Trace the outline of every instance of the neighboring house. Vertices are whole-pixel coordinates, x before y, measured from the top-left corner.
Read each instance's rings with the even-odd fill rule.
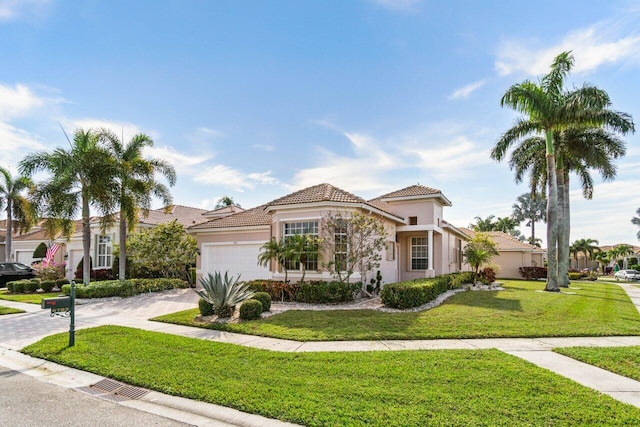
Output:
[[[522,242],[509,234],[497,231],[483,232],[490,236],[497,245],[499,254],[493,258],[492,263],[498,265],[501,271],[497,272],[499,278],[523,278],[519,271],[519,267],[544,267],[544,261],[545,251],[539,247]],[[471,238],[476,234],[473,230],[466,228],[459,228]]]
[[[599,267],[599,262],[592,260],[588,260],[583,253],[578,253],[577,259],[573,254],[570,259],[571,268],[581,269],[586,268],[593,270],[597,270]],[[627,266],[635,261],[640,264],[640,247],[638,246],[624,244],[631,247],[634,253],[633,255],[628,255],[626,258]],[[614,245],[607,245],[599,246],[600,251],[607,252],[623,244],[616,244]],[[623,261],[623,268],[626,268],[624,262],[625,257],[619,257],[615,260],[612,260],[606,267],[613,267],[616,261],[621,260]]]
[[[329,184],[320,184],[293,193],[252,209],[229,214],[191,227],[187,230],[196,236],[200,253],[197,262],[197,272],[199,276],[216,271],[240,274],[243,280],[262,279],[284,280],[283,268],[287,267],[288,277],[294,282],[302,276],[302,266],[291,264],[284,266],[271,262],[269,268],[258,265],[257,259],[263,244],[273,238],[277,240],[299,234],[322,235],[322,220],[329,214],[356,212],[372,214],[385,224],[387,231],[387,241],[379,268],[384,282],[388,283],[427,277],[462,270],[462,241],[467,238],[461,231],[443,220],[444,207],[451,206],[450,201],[439,190],[417,184],[368,201]],[[305,280],[330,280],[334,277],[323,265],[332,254],[320,252],[308,255]],[[351,277],[352,281],[360,281],[360,273],[356,272]]]
[[[55,264],[66,264],[67,276],[69,280],[73,278],[77,267],[83,256],[82,237],[82,222],[78,219],[75,223],[75,232],[68,241],[62,237],[51,240],[40,227],[36,227],[28,233],[14,236],[12,250],[15,260],[29,265],[34,260],[32,256],[35,249],[41,242],[45,242],[48,246],[55,242],[61,246],[54,258]],[[117,218],[114,224],[102,233],[100,229],[100,217],[92,217],[90,221],[91,233],[91,254],[94,269],[111,269],[114,260],[113,251],[113,245],[119,242],[119,232]],[[152,228],[160,224],[168,223],[176,220],[185,227],[192,226],[208,220],[204,215],[215,211],[208,211],[201,209],[177,205],[171,205],[165,213],[165,208],[150,210],[147,218],[140,214],[139,221],[137,225],[138,230]]]

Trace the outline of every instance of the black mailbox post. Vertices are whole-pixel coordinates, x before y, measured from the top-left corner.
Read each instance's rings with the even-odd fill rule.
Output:
[[[71,283],[71,289],[70,296],[57,297],[53,298],[46,298],[42,299],[41,306],[42,309],[51,309],[51,316],[70,316],[69,343],[69,347],[74,346],[75,342],[75,297],[76,285],[73,280]]]

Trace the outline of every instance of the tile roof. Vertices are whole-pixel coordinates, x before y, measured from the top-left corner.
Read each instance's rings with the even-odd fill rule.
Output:
[[[492,238],[497,245],[499,250],[520,250],[518,251],[526,250],[539,251],[545,251],[539,247],[522,242],[521,242],[515,237],[503,232],[497,231],[491,231],[489,232],[483,232]],[[469,228],[462,227],[458,227],[458,229],[472,238],[477,233]]]
[[[208,210],[178,205],[170,205],[167,213],[163,208],[148,211],[146,218],[141,212],[139,220],[140,224],[157,225],[171,222],[174,220],[186,227],[201,223],[208,220],[203,215]]]
[[[265,205],[263,205],[231,215],[218,218],[189,227],[189,230],[199,230],[217,228],[226,228],[251,226],[270,225],[272,221],[272,216],[264,211]]]
[[[407,197],[441,194],[441,191],[437,189],[421,185],[413,185],[375,198],[377,199],[398,198]]]
[[[365,203],[367,202],[364,199],[347,192],[339,188],[333,186],[329,184],[324,183],[297,191],[268,203],[267,206],[273,206],[297,204],[320,202]]]

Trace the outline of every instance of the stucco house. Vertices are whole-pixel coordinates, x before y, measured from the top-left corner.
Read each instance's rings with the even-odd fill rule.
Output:
[[[497,245],[498,249],[499,255],[493,258],[492,263],[501,267],[497,277],[504,278],[522,278],[518,268],[523,267],[544,267],[544,262],[545,250],[533,245],[520,241],[516,238],[506,233],[498,231],[483,232],[490,236]],[[468,228],[461,227],[460,229],[471,238],[477,233]]]
[[[43,242],[50,246],[53,242],[61,246],[55,255],[54,260],[55,264],[66,264],[67,278],[72,279],[76,268],[83,256],[81,221],[77,220],[75,224],[75,232],[68,241],[61,236],[51,240],[42,228],[37,226],[27,233],[14,236],[12,244],[12,259],[28,265],[34,260],[32,256],[36,247]],[[186,227],[210,220],[220,214],[219,212],[178,205],[172,205],[165,212],[165,208],[150,210],[147,217],[140,214],[137,230],[153,228],[158,225],[176,220],[181,224]],[[91,235],[91,253],[94,269],[111,269],[113,264],[113,245],[119,242],[119,231],[117,222],[103,233],[100,229],[100,217],[92,217],[90,221]],[[238,212],[237,208],[228,207],[220,209],[223,212]]]
[[[328,184],[318,184],[295,192],[254,208],[226,215],[189,227],[188,231],[196,237],[200,254],[197,261],[197,273],[199,277],[217,271],[241,274],[242,280],[263,279],[284,280],[283,266],[271,261],[269,268],[258,265],[257,260],[262,245],[273,238],[277,240],[298,234],[322,235],[322,220],[329,214],[356,212],[372,214],[384,223],[387,231],[387,240],[379,269],[385,283],[429,277],[462,270],[462,243],[466,238],[465,234],[444,220],[444,208],[452,205],[440,190],[420,185],[415,185],[368,200]],[[305,280],[330,280],[334,277],[323,265],[332,254],[318,252],[307,258]],[[302,266],[290,266],[287,271],[289,280],[296,282],[302,275]],[[356,272],[351,278],[352,282],[360,280],[360,273]]]

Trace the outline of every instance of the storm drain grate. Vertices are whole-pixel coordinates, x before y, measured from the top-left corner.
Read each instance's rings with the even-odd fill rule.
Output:
[[[101,394],[103,398],[118,401],[132,399],[137,399],[149,393],[148,390],[122,383],[106,378],[94,384],[89,386],[85,392],[89,392],[89,394]]]

